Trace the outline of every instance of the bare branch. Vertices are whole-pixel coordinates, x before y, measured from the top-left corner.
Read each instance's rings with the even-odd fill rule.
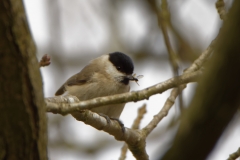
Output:
[[[163,107],[157,115],[155,115],[151,122],[145,127],[143,129],[146,135],[148,135],[157,125],[163,118],[167,116],[168,112],[171,108],[175,102],[175,100],[181,91],[185,88],[186,88],[186,85],[182,85],[177,88],[174,88],[171,93],[164,105]],[[211,54],[213,50],[213,47],[214,41],[212,41],[208,48],[200,55],[198,59],[196,59],[192,65],[187,69],[186,68],[185,73],[190,73],[199,70],[203,65]]]
[[[138,114],[135,120],[134,121],[132,126],[131,129],[139,129],[139,126],[144,114],[147,112],[146,109],[146,104],[143,105],[143,106],[138,109]],[[121,150],[121,154],[119,160],[124,160],[126,159],[126,155],[128,147],[126,143],[125,142]]]
[[[180,87],[173,89],[170,95],[165,103],[163,107],[157,115],[155,115],[151,122],[145,127],[142,129],[145,133],[147,135],[151,133],[154,128],[156,128],[157,124],[165,117],[166,117],[169,111],[175,102],[175,100],[179,94],[179,88],[181,91],[186,87],[185,85],[181,85]]]
[[[198,59],[195,60],[191,66],[184,71],[185,73],[189,73],[199,70],[204,64],[208,59],[208,57],[212,54],[215,41],[216,40],[213,40],[206,50],[200,55]]]
[[[116,97],[118,103],[119,101],[124,102],[137,101],[136,97],[133,96],[136,94],[143,95],[143,97],[139,96],[140,98],[137,100],[143,100],[141,98],[146,99],[144,98],[149,98],[150,96],[154,94],[163,92],[168,89],[172,88],[181,84],[181,83],[177,85],[176,79],[174,78],[173,78],[161,83],[143,90],[142,91],[126,93],[118,95],[110,96],[102,98],[96,98],[91,100],[85,101],[79,102],[81,103],[75,104],[80,101],[74,96],[61,96],[49,98],[45,98],[45,100],[47,112],[59,113],[60,114],[65,114],[69,113],[83,109],[89,109],[99,105],[110,104],[114,103],[114,97]],[[183,75],[178,77],[182,77],[182,81],[181,79],[182,84],[187,83],[193,81],[200,76],[201,72],[198,72],[193,74],[189,74],[189,77],[185,75],[187,73],[195,72],[201,68],[213,51],[214,41],[212,41],[208,48],[199,56],[189,68],[185,70],[184,75],[187,77],[184,81]],[[147,97],[144,97],[145,92],[151,94]],[[102,99],[101,101],[99,100]]]
[[[203,71],[196,71],[198,72],[188,73],[184,73],[183,75],[172,78],[166,81],[145,89],[138,91],[134,91],[126,93],[120,94],[104,97],[100,97],[89,100],[83,101],[76,103],[76,97],[72,96],[61,96],[50,98],[45,98],[45,100],[47,112],[50,112],[62,114],[73,113],[71,112],[79,111],[85,109],[91,109],[98,106],[98,107],[101,106],[109,104],[113,104],[124,103],[133,101],[135,102],[141,100],[147,99],[151,96],[156,94],[161,93],[171,88],[177,87],[183,84],[189,83],[190,82],[194,82],[201,76],[202,72]],[[63,102],[61,101],[64,100]]]
[[[163,35],[165,43],[166,46],[168,51],[169,57],[170,62],[175,76],[178,76],[178,68],[179,70],[178,61],[179,59],[173,49],[170,42],[170,39],[169,39],[167,27],[170,21],[170,14],[168,10],[168,4],[166,0],[162,0],[161,6],[161,10],[160,12],[157,8],[158,23],[160,28],[161,28]]]
[[[229,158],[226,160],[235,160],[240,157],[240,146],[237,151],[229,155]]]
[[[217,0],[216,5],[215,3],[216,7],[216,8],[219,14],[221,20],[222,18],[222,20],[226,19],[226,17],[227,13],[226,13],[224,0]]]
[[[110,120],[110,123],[108,123],[106,119],[96,113],[92,112],[89,110],[83,110],[78,112],[79,113],[79,117],[78,115],[77,120],[84,122],[86,124],[90,125],[95,128],[99,130],[102,130],[106,132],[115,137],[115,139],[121,141],[125,141],[128,145],[129,148],[135,157],[136,159],[147,160],[148,160],[148,156],[145,149],[145,135],[139,130],[130,129],[125,127],[125,131],[123,132],[122,133],[122,129],[118,122],[114,120]]]
[[[138,109],[138,115],[134,121],[132,127],[130,128],[135,129],[139,129],[139,124],[140,126],[141,120],[142,120],[144,115],[147,111],[146,108],[146,104],[143,105],[143,106]]]
[[[166,0],[162,0],[161,7],[161,11],[158,7],[155,0],[147,0],[152,8],[156,14],[158,19],[158,24],[162,31],[164,39],[165,44],[168,51],[169,57],[170,62],[175,76],[179,75],[178,74],[178,71],[179,67],[177,62],[178,60],[177,53],[176,55],[171,45],[170,40],[168,34],[167,27],[170,22],[170,13],[168,9],[168,4]]]
[[[121,126],[117,122],[113,120],[109,123],[107,123],[106,119],[100,116],[99,115],[88,110],[78,112],[82,115],[79,115],[77,120],[82,121],[86,124],[88,124],[97,129],[102,130],[114,136],[118,140],[126,142],[129,148],[137,160],[138,159],[149,159],[145,149],[145,140],[147,136],[146,131],[142,130],[136,130],[125,128],[125,132],[123,134]],[[72,108],[71,103],[77,105],[82,103],[83,105],[88,106],[84,103],[89,103],[89,105],[100,105],[98,104],[94,104],[98,102],[103,103],[105,99],[110,97],[110,100],[122,95],[113,95],[115,96],[103,97],[102,96],[103,102],[94,99],[92,100],[80,102],[76,97],[72,96],[62,96],[45,99],[46,103],[54,104],[53,108],[49,110],[49,106],[47,106],[48,110],[57,113],[66,113],[78,111],[82,108],[76,108],[76,106],[74,111]],[[193,73],[184,73],[184,75],[177,77],[171,79],[157,85],[153,86],[160,89],[165,87],[172,83],[173,87],[178,85],[187,83],[187,80],[194,80],[202,74],[201,70]],[[131,96],[132,93],[122,94],[124,99]],[[142,90],[143,91],[151,91],[152,87]],[[138,119],[135,123],[139,122],[139,117]],[[140,94],[138,95],[142,95],[140,90]],[[65,106],[66,108],[62,107]]]

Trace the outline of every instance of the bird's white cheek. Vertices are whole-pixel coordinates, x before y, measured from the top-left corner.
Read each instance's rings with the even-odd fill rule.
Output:
[[[112,76],[113,77],[122,77],[126,75],[124,74],[116,69],[116,68],[111,62],[107,61],[105,67],[106,73]]]

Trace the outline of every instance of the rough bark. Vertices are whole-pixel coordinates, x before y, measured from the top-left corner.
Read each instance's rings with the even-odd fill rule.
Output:
[[[0,159],[8,160],[31,159],[37,160],[40,159],[42,160],[47,159],[46,144],[46,119],[42,88],[42,79],[40,74],[39,67],[35,54],[36,50],[29,30],[22,0],[1,0],[0,3]]]

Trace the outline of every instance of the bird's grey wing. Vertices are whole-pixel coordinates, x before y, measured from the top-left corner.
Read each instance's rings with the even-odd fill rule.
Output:
[[[56,91],[55,96],[57,96],[62,95],[65,91],[65,89],[64,84]]]
[[[81,77],[77,74],[71,77],[57,90],[55,94],[56,96],[64,94],[65,90],[66,92],[65,85],[71,86],[76,85],[82,85],[87,82],[87,79],[81,79],[84,77]]]
[[[82,85],[86,84],[91,78],[93,74],[93,73],[98,72],[99,68],[95,68],[90,65],[87,65],[87,66],[83,68],[80,72],[76,74],[71,77],[58,89],[55,94],[56,96],[64,94],[65,90],[66,92],[65,86],[68,85],[66,86]]]

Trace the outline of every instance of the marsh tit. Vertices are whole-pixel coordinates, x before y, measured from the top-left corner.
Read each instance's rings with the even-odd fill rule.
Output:
[[[106,54],[94,59],[78,73],[69,78],[57,91],[55,94],[56,96],[66,94],[72,95],[77,97],[80,101],[92,99],[93,98],[106,96],[128,92],[130,91],[129,81],[139,81],[133,74],[134,66],[132,61],[130,57],[120,52],[113,52],[115,53]],[[113,118],[118,119],[120,116],[125,105],[126,104],[116,104],[112,105],[108,105],[95,108],[91,109],[91,111],[108,116],[109,118]],[[71,113],[76,119],[79,113]]]

